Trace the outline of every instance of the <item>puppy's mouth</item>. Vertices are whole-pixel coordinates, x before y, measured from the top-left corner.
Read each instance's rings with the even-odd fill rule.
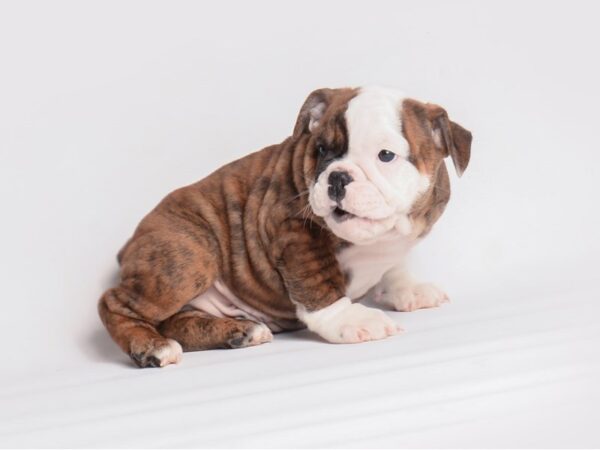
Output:
[[[355,214],[343,209],[339,205],[330,211],[330,217],[337,223],[347,222],[351,220],[360,222],[365,225],[369,224],[373,224],[387,219],[387,217],[379,218],[373,218],[366,216]]]
[[[338,222],[341,222],[357,217],[357,216],[348,212],[344,210],[338,206],[332,211],[332,215],[334,219]]]

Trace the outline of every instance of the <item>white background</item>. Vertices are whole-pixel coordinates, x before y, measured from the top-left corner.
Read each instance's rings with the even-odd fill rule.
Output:
[[[43,2],[0,2],[0,204],[2,211],[0,240],[2,393],[26,409],[17,428],[0,429],[0,440],[19,446],[36,435],[22,428],[42,400],[28,391],[41,380],[73,379],[82,385],[90,373],[110,377],[138,377],[103,330],[96,313],[97,298],[116,279],[116,253],[144,215],[169,191],[202,178],[223,163],[288,137],[305,96],[314,88],[380,84],[400,88],[410,96],[444,105],[452,119],[474,132],[471,165],[460,180],[452,174],[453,199],[429,238],[413,254],[415,270],[424,278],[437,282],[447,290],[454,302],[443,310],[396,316],[401,323],[427,324],[512,305],[513,317],[489,326],[507,330],[521,322],[521,333],[537,326],[535,313],[523,321],[519,314],[533,304],[543,313],[546,299],[554,298],[550,323],[556,329],[564,319],[575,328],[598,315],[599,193],[600,74],[598,17],[600,10],[595,2],[426,1],[178,2],[163,1]],[[564,413],[510,438],[500,430],[449,432],[449,441],[421,440],[382,441],[416,446],[437,445],[600,445],[598,430],[558,427],[561,422],[585,423],[591,403],[582,402]],[[328,346],[301,334],[283,337],[271,365],[280,367],[288,349],[302,341],[310,353],[327,346],[328,362],[358,357],[360,350]],[[234,362],[239,351],[184,355],[201,380],[206,359]],[[475,319],[444,337],[474,343],[485,333]],[[151,440],[153,429],[142,429],[138,440],[100,441],[106,445],[177,444],[180,440]],[[69,439],[58,432],[37,445],[97,444],[77,439],[82,429],[74,426]],[[157,374],[165,385],[184,371],[180,367]],[[547,355],[550,362],[577,352],[574,346]],[[577,363],[590,370],[598,360],[582,353]],[[327,444],[327,429],[306,444]],[[531,405],[530,397],[515,394],[513,401]],[[379,443],[363,434],[363,445]],[[588,344],[598,349],[598,332]],[[235,365],[225,365],[219,371],[237,371]],[[40,413],[34,421],[47,425],[45,416]],[[6,417],[18,417],[13,409],[5,409]],[[505,368],[514,363],[510,356],[500,365]],[[428,335],[433,349],[439,336]],[[103,393],[123,388],[109,385]],[[38,389],[52,391],[51,383]]]

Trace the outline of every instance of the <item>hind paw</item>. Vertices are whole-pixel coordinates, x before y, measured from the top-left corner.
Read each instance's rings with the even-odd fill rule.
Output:
[[[130,356],[135,363],[135,364],[142,368],[149,367],[163,367],[170,364],[176,364],[180,362],[183,353],[181,345],[176,341],[172,339],[166,339],[152,342],[147,348],[139,351],[131,351]]]
[[[253,323],[251,327],[244,331],[237,331],[234,335],[227,343],[230,348],[240,348],[258,345],[264,343],[272,341],[273,336],[269,328],[264,323]]]

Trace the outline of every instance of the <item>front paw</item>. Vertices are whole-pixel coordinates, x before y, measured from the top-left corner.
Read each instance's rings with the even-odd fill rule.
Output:
[[[380,294],[380,298],[382,302],[393,307],[397,311],[409,312],[419,309],[437,307],[444,303],[449,302],[449,299],[446,293],[433,284],[429,283],[415,283],[411,284],[399,286],[390,285],[385,287]]]
[[[383,311],[358,304],[352,304],[349,299],[345,298],[325,308],[315,312],[302,314],[302,319],[307,325],[310,330],[315,332],[330,343],[356,343],[381,339],[397,334],[402,330]]]

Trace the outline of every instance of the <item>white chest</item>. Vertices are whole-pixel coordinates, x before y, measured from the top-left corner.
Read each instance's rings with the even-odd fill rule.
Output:
[[[379,282],[384,273],[392,268],[401,264],[412,246],[413,242],[406,238],[401,237],[391,240],[387,240],[365,245],[354,245],[342,250],[336,255],[341,268],[350,275],[350,282],[347,288],[346,295],[352,299],[357,299],[364,295],[369,289]]]

